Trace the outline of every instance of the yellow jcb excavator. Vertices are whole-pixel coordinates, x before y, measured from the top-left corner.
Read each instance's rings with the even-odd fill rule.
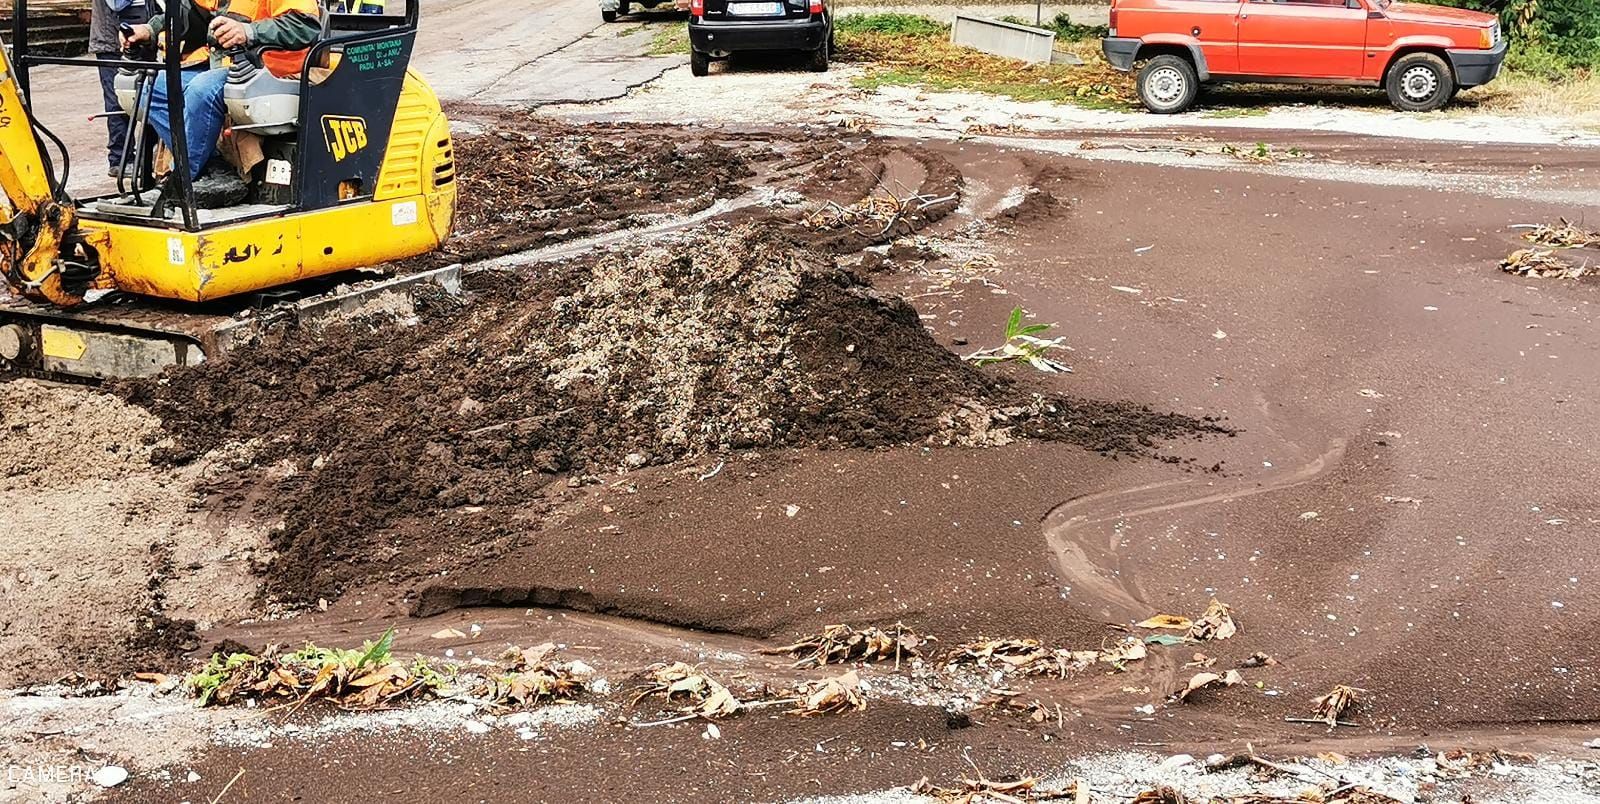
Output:
[[[32,113],[28,68],[45,64],[97,68],[95,59],[29,55],[26,0],[15,0],[10,58],[0,41],[0,267],[10,294],[0,293],[0,366],[13,372],[84,379],[147,375],[216,357],[261,320],[349,307],[374,293],[402,291],[417,282],[454,283],[451,268],[377,281],[352,271],[433,251],[447,238],[454,218],[456,183],[449,125],[430,86],[408,67],[417,29],[418,0],[405,0],[403,14],[324,14],[322,36],[308,51],[302,75],[283,80],[260,68],[260,54],[239,54],[225,92],[233,134],[252,133],[261,149],[241,202],[213,210],[197,207],[182,140],[173,143],[171,171],[159,179],[152,169],[155,140],[142,99],[153,80],[168,81],[170,128],[177,140],[184,130],[179,47],[122,61],[118,82],[132,124],[126,165],[115,193],[75,200],[66,192],[71,161],[62,144]],[[184,13],[169,14],[170,41],[185,42]],[[59,149],[59,162],[50,157],[47,139]]]

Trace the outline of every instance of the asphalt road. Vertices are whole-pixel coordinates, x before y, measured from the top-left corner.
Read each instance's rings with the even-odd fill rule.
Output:
[[[553,0],[507,14],[507,5],[489,0],[426,0],[411,66],[428,80],[443,101],[500,106],[531,106],[562,102],[584,103],[615,97],[684,62],[682,56],[648,57],[652,32],[647,24],[675,18],[670,11],[638,14],[614,24],[603,23],[594,0]],[[70,184],[77,193],[102,190],[108,186],[103,167],[106,136],[103,122],[91,118],[102,111],[96,72],[86,68],[49,66],[31,70],[32,94],[36,117],[67,144],[74,166]]]

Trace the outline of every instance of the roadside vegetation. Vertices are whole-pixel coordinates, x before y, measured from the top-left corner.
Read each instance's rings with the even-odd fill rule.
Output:
[[[883,13],[839,17],[836,26],[840,60],[869,62],[868,73],[854,81],[859,88],[874,89],[887,85],[922,85],[937,89],[987,92],[1025,101],[1053,101],[1095,108],[1126,110],[1134,106],[1132,84],[1128,77],[1112,69],[1100,54],[1097,33],[1074,41],[1058,41],[1058,48],[1080,58],[1085,65],[1020,65],[1014,60],[988,55],[950,44],[948,25],[915,14]],[[1073,26],[1063,14],[1052,25]],[[1075,29],[1094,30],[1083,25]]]
[[[916,14],[879,13],[839,17],[837,26],[840,59],[868,63],[867,74],[855,80],[855,86],[871,90],[888,85],[920,85],[935,89],[987,92],[1025,101],[1052,101],[1099,109],[1130,110],[1137,107],[1131,77],[1113,70],[1100,53],[1099,41],[1108,31],[1102,26],[1081,25],[1062,13],[1043,25],[1057,32],[1057,49],[1081,59],[1085,65],[1026,65],[949,44],[949,25]],[[1433,2],[1501,12],[1513,46],[1504,73],[1489,85],[1465,92],[1446,113],[1486,113],[1531,117],[1562,117],[1600,131],[1600,5],[1590,0],[1429,0]],[[1385,107],[1383,95],[1360,89],[1320,88],[1310,97],[1301,87],[1244,85],[1216,90],[1214,99],[1247,96],[1258,105],[1213,104],[1207,115],[1221,118],[1265,113],[1268,106],[1283,103],[1328,102]],[[1032,25],[1033,20],[1003,16],[1004,21]]]
[[[1591,0],[1419,0],[1430,4],[1454,6],[1497,14],[1511,43],[1506,66],[1516,72],[1528,73],[1552,80],[1572,78],[1574,73],[1592,73],[1600,69],[1600,5]]]
[[[1467,8],[1498,14],[1510,44],[1505,69],[1493,83],[1462,95],[1462,108],[1526,116],[1563,116],[1600,131],[1600,4],[1592,0],[1420,0],[1433,4]]]
[[[651,42],[647,52],[650,56],[664,56],[682,54],[688,54],[690,50],[687,22],[651,23],[652,35]]]

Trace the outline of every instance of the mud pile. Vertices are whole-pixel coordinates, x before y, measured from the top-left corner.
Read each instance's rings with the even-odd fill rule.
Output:
[[[639,216],[696,213],[719,199],[740,193],[743,180],[752,176],[749,153],[675,133],[647,136],[633,131],[573,126],[527,119],[515,121],[516,130],[497,129],[478,136],[459,138],[455,144],[456,163],[460,166],[456,232],[443,259],[474,260],[637,224]]]
[[[189,489],[182,477],[168,477],[152,469],[149,459],[161,436],[160,423],[145,411],[87,389],[46,386],[26,379],[0,383],[0,508],[6,512],[0,523],[0,686],[48,681],[76,674],[96,676],[143,668],[191,640],[189,624],[169,620],[166,597],[174,559],[190,562],[198,550],[215,541],[188,522]]]
[[[334,596],[350,582],[380,574],[399,581],[496,554],[538,525],[552,479],[594,483],[596,476],[703,455],[787,446],[872,447],[910,443],[999,443],[1021,434],[1066,440],[1107,451],[1142,452],[1149,441],[1209,429],[1207,423],[1132,407],[1037,397],[974,368],[933,341],[907,302],[875,291],[865,280],[784,241],[770,226],[717,227],[638,252],[617,251],[533,271],[478,273],[467,281],[474,299],[468,304],[446,297],[422,304],[416,325],[356,321],[317,332],[288,332],[196,370],[125,387],[129,399],[157,413],[176,442],[166,459],[184,462],[231,443],[252,442],[258,467],[273,467],[261,514],[282,520],[269,585],[284,600],[303,601]],[[488,507],[501,515],[463,517]]]

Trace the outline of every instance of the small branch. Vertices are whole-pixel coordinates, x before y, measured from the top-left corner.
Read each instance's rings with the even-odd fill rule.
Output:
[[[224,796],[245,772],[244,768],[241,767],[235,775],[217,794],[208,804],[218,804]]]
[[[1285,717],[1283,722],[1298,723],[1310,723],[1327,725],[1331,726],[1327,720],[1322,718],[1302,717]],[[1361,724],[1341,720],[1334,723],[1338,726],[1355,727],[1359,727]]]
[[[690,713],[682,716],[660,720],[641,723],[631,723],[630,726],[636,728],[643,728],[684,722],[702,717],[699,713]]]

